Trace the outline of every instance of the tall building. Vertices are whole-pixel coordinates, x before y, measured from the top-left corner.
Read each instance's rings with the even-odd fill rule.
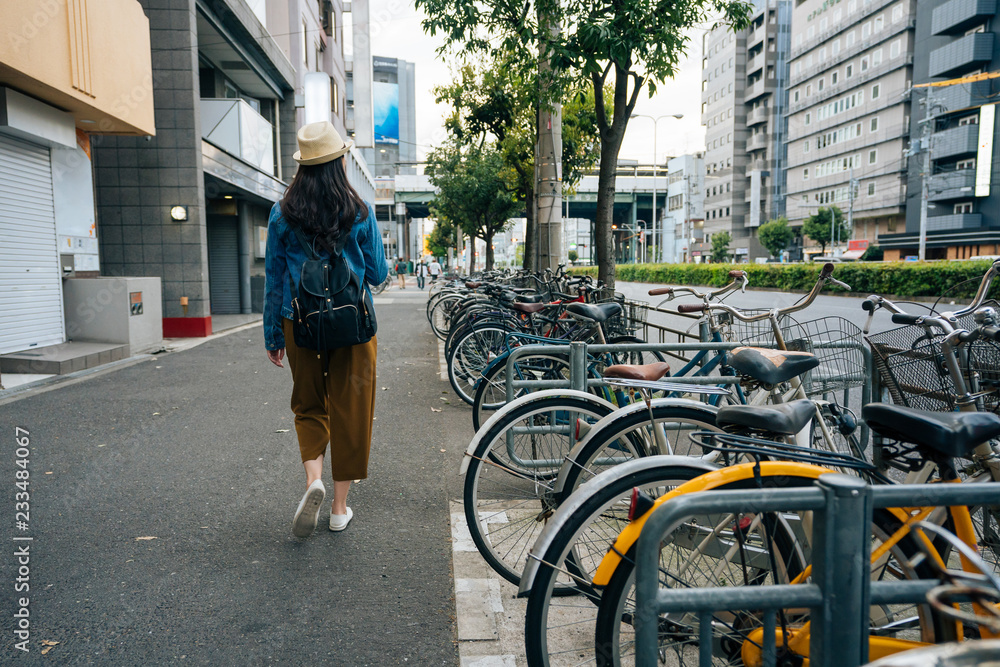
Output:
[[[787,53],[789,46],[790,0],[757,0],[749,28],[733,33],[723,25],[703,37],[703,74],[702,121],[706,128],[704,237],[691,244],[690,257],[708,257],[711,253],[713,235],[723,232],[731,233],[730,254],[735,261],[749,261],[766,254],[756,237],[756,230],[763,222],[782,213],[785,119],[785,83],[787,79]]]
[[[902,231],[906,206],[905,157],[910,121],[909,89],[912,77],[916,0],[802,0],[793,9],[788,112],[788,152],[786,214],[792,226],[799,226],[822,207],[838,206],[851,221],[848,239],[840,239],[840,249],[851,239],[875,239],[881,234]],[[804,254],[820,253],[820,244],[804,239]]]
[[[665,254],[664,261],[669,263],[680,262],[703,261],[701,254],[692,256],[691,245],[704,234],[704,175],[705,165],[703,152],[675,157],[669,160],[667,166],[667,176],[666,211],[662,219],[663,223]]]
[[[137,0],[104,0],[100,2],[67,1],[46,3],[4,2],[0,44],[0,355],[32,349],[33,359],[42,359],[40,349],[82,337],[86,325],[101,323],[111,329],[117,326],[119,305],[127,330],[129,293],[105,290],[88,305],[75,287],[114,268],[114,262],[99,254],[99,243],[120,241],[120,229],[103,223],[96,211],[94,157],[106,145],[117,141],[144,143],[178,139],[153,125],[163,126],[165,112],[153,109],[156,80],[151,71],[150,22]],[[49,370],[36,364],[29,371],[11,366],[9,357],[3,361],[4,371],[36,373],[70,372],[122,357],[120,348],[115,354],[64,369]],[[156,202],[129,201],[130,211],[146,204],[164,219],[169,207],[157,197]],[[157,281],[146,281],[143,289],[158,292]],[[126,178],[137,176],[134,154]],[[143,318],[141,310],[130,320],[133,324]]]
[[[163,332],[165,336],[202,336],[212,333],[212,316],[262,312],[264,254],[269,209],[282,197],[297,168],[294,158],[296,129],[306,120],[330,120],[344,129],[343,97],[338,77],[343,72],[341,2],[293,0],[221,0],[209,4],[195,0],[139,0],[150,20],[153,92],[158,134],[149,141],[128,137],[112,137],[94,151],[99,228],[105,229],[100,245],[102,267],[106,274],[120,276],[159,276],[162,282]],[[349,178],[365,199],[374,199],[374,185],[360,152],[353,149],[346,158]]]
[[[734,34],[728,27],[720,26],[703,35],[702,124],[706,126],[705,176],[704,199],[705,218],[702,238],[691,245],[691,255],[705,257],[711,254],[713,235],[728,231],[733,239],[730,246],[737,255],[745,257],[749,254],[749,239],[745,223],[748,211],[745,176],[748,158],[745,150],[747,133],[745,108],[743,103],[746,80],[746,34],[743,30]]]
[[[909,134],[913,150],[909,161],[906,227],[897,234],[880,234],[878,242],[888,260],[918,255],[925,158],[930,158],[927,172],[926,255],[928,259],[958,259],[981,255],[1000,255],[1000,193],[993,191],[992,180],[997,154],[995,111],[1000,80],[996,79],[913,90],[911,99],[914,117]],[[1000,51],[994,3],[977,0],[923,0],[917,18],[913,73],[914,83],[945,81],[1000,69]]]

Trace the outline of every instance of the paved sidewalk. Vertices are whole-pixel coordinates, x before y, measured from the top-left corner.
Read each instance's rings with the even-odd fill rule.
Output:
[[[261,330],[255,327],[42,392],[25,392],[22,398],[0,406],[0,434],[6,454],[0,462],[7,513],[0,535],[8,545],[0,559],[4,581],[0,595],[0,661],[23,664],[390,665],[458,665],[450,501],[461,498],[459,459],[472,434],[468,410],[440,380],[437,344],[424,318],[426,292],[391,289],[376,299],[379,316],[378,399],[370,477],[354,488],[349,499],[356,516],[349,530],[335,535],[322,527],[307,541],[291,536],[290,520],[305,485],[289,409],[290,375],[265,361]],[[28,531],[15,531],[15,426],[30,431],[30,518]],[[30,537],[29,592],[15,593],[14,537]],[[15,614],[22,594],[30,600],[30,654],[14,649]]]

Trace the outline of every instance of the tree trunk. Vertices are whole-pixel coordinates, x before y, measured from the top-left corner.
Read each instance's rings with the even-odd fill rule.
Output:
[[[470,235],[469,252],[469,263],[468,272],[470,276],[475,272],[476,260],[476,236]]]
[[[492,271],[494,267],[493,233],[491,233],[485,238],[486,246],[486,258],[485,271]]]
[[[525,215],[526,219],[524,243],[524,252],[522,262],[523,268],[530,271],[537,271],[538,269],[535,260],[537,227],[537,223],[534,213],[535,209],[534,194],[534,187],[528,189],[527,195],[525,201]]]
[[[595,222],[595,236],[593,240],[598,268],[598,280],[613,290],[615,283],[616,271],[612,228],[618,146],[602,140]]]
[[[560,262],[562,246],[562,160],[561,105],[553,94],[549,81],[552,69],[547,56],[543,53],[538,61],[540,102],[537,109],[536,124],[537,128],[535,158],[535,193],[537,201],[536,220],[539,229],[540,263],[538,270],[550,269],[555,270]],[[557,38],[560,30],[558,23],[552,20],[551,2],[537,2],[539,33],[547,33],[553,39]]]

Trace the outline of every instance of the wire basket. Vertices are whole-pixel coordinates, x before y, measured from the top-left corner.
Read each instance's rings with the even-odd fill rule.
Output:
[[[859,327],[845,318],[830,316],[808,321],[797,322],[788,316],[780,322],[781,335],[787,350],[812,353],[819,359],[820,364],[799,378],[807,395],[815,396],[862,386],[866,381],[862,333]],[[750,345],[781,347],[768,320],[755,323],[738,323],[745,326],[750,325],[740,338],[741,342]]]
[[[928,334],[923,327],[913,325],[901,327],[865,337],[872,351],[873,362],[882,384],[888,391],[894,404],[932,411],[955,411],[959,396],[954,381],[948,370],[941,347],[942,336]],[[971,388],[973,379],[977,379],[981,389],[1000,387],[1000,348],[991,340],[979,339],[960,347],[957,356],[961,373],[967,388]],[[984,407],[996,413],[1000,407],[1000,396],[995,392],[983,397]],[[972,328],[976,326],[960,317],[959,328]]]

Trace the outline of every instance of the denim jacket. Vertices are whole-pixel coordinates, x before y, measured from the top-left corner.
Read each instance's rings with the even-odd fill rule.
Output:
[[[307,258],[295,234],[283,216],[279,203],[275,203],[269,216],[265,262],[265,287],[263,323],[266,350],[282,350],[285,346],[282,318],[293,319],[291,304],[294,295],[297,291],[302,267]],[[358,276],[362,277],[368,292],[368,284],[378,285],[387,278],[388,269],[374,211],[374,206],[366,202],[368,209],[368,218],[358,217],[351,229],[350,238],[343,251],[347,264]],[[318,250],[319,255],[327,256],[326,251]],[[290,286],[289,276],[294,285]]]

